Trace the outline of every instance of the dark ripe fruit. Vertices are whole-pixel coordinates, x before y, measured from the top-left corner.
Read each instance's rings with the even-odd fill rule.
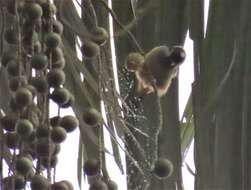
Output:
[[[12,114],[8,114],[1,118],[0,122],[3,129],[9,132],[15,131],[15,126],[17,121],[17,117],[16,116]]]
[[[99,46],[95,43],[90,41],[87,41],[82,45],[81,50],[82,53],[85,58],[90,59],[95,57],[99,54],[100,50]]]
[[[101,116],[99,112],[94,108],[89,108],[85,110],[83,114],[83,121],[87,124],[91,126],[95,126],[100,122],[101,118]]]
[[[51,185],[51,190],[69,190],[67,186],[64,182],[55,182],[55,183]]]
[[[46,68],[48,64],[48,60],[46,55],[42,54],[36,54],[32,56],[31,60],[31,64],[32,68],[36,69],[37,70],[42,70]]]
[[[36,137],[39,138],[48,137],[49,135],[49,130],[47,126],[38,126],[36,129]]]
[[[51,118],[50,119],[50,124],[52,127],[59,126],[59,121],[60,123],[61,117],[59,116],[55,116]]]
[[[69,92],[66,88],[55,88],[51,95],[50,96],[51,99],[60,106],[68,102],[70,97]]]
[[[61,42],[61,38],[60,35],[54,32],[52,32],[48,33],[45,37],[45,43],[47,47],[47,48],[52,49],[57,48]]]
[[[33,125],[29,120],[25,119],[19,119],[17,122],[15,127],[16,127],[17,134],[18,134],[22,137],[28,137],[30,134],[31,136],[31,134],[33,130]]]
[[[85,174],[89,176],[93,176],[99,174],[100,169],[100,165],[98,160],[94,159],[91,159],[87,160],[84,164],[84,165],[83,169]]]
[[[45,77],[39,76],[40,77],[35,77],[31,78],[30,84],[33,86],[34,86],[38,93],[45,93],[47,91],[48,87],[47,81],[46,81]]]
[[[68,116],[64,116],[63,119],[62,117],[59,123],[60,126],[64,128],[67,132],[71,132],[75,130],[79,124],[79,122],[77,118],[73,116],[69,115],[66,115]]]
[[[19,140],[19,137],[16,132],[8,132],[6,133],[5,134],[5,143],[7,147],[11,149],[15,149],[18,148],[20,138]]]
[[[11,91],[15,91],[20,87],[18,86],[22,87],[26,85],[27,85],[27,80],[25,76],[20,76],[22,77],[17,76],[12,78],[9,80],[9,87]]]
[[[89,190],[108,190],[108,188],[106,184],[107,183],[102,182],[104,181],[98,180],[96,181],[90,185]]]
[[[75,100],[74,96],[70,93],[69,99],[68,102],[64,103],[66,104],[61,105],[61,108],[68,108],[72,106],[73,106],[73,105],[75,101]]]
[[[177,64],[180,64],[185,60],[186,54],[183,48],[179,46],[174,46],[171,51],[171,55],[170,56],[173,62]]]
[[[37,174],[35,175],[31,178],[31,190],[47,190],[49,186],[49,182],[44,176]]]
[[[2,61],[2,65],[4,66],[8,66],[7,65],[10,60],[16,60],[17,54],[14,50],[7,50],[9,51],[5,51],[2,56],[2,60],[0,61]]]
[[[155,162],[153,170],[153,174],[160,179],[164,179],[168,177],[172,174],[173,170],[173,165],[170,160],[169,160],[165,158],[160,158]]]
[[[10,76],[17,76],[19,73],[19,66],[16,60],[12,59],[8,62],[7,67],[7,71]]]
[[[99,45],[101,46],[105,44],[109,37],[107,31],[102,27],[98,27],[96,28],[92,31],[93,37],[93,41]]]
[[[21,107],[27,106],[31,104],[32,102],[32,94],[29,89],[23,87],[19,88],[16,92],[15,97],[16,104]]]
[[[25,12],[28,18],[32,20],[34,20],[38,19],[42,16],[43,12],[42,8],[39,4],[35,3],[26,3],[25,10]]]
[[[65,129],[61,127],[57,126],[59,127],[54,127],[51,132],[51,138],[54,143],[61,143],[66,139],[67,135],[67,133]]]
[[[11,189],[10,186],[11,183],[14,182],[15,190],[22,190],[25,186],[25,180],[23,176],[21,175],[15,174],[17,175],[7,177],[3,179],[3,188],[4,190],[7,189],[5,190]]]
[[[53,88],[59,87],[59,86],[64,84],[65,80],[65,74],[63,70],[59,69],[53,69],[49,71],[47,75],[47,81],[50,87],[55,87]]]
[[[63,31],[63,26],[61,22],[57,20],[53,20],[52,22],[53,32],[58,33],[60,35],[62,35]]]
[[[24,156],[21,156],[17,158],[16,163],[16,168],[17,172],[19,172],[21,174],[25,176],[32,170],[32,165],[33,167],[32,161],[28,158]]]
[[[108,190],[118,190],[118,188],[117,183],[111,180],[108,180],[107,184],[108,188]]]
[[[57,156],[54,156],[50,157],[50,166],[51,168],[55,168],[58,162],[58,160]],[[49,164],[49,157],[41,157],[40,162],[41,163],[43,167],[48,168]]]
[[[12,44],[17,44],[18,40],[17,36],[17,32],[12,28],[9,28],[5,30],[4,36],[7,43]]]
[[[55,144],[51,142],[50,145],[47,138],[39,138],[36,143],[36,149],[37,155],[43,157],[47,157],[52,154],[55,150]]]

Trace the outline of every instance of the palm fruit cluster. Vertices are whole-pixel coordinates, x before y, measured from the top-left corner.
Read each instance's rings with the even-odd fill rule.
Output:
[[[63,117],[57,116],[50,118],[49,105],[51,101],[55,102],[59,109],[71,107],[74,102],[74,97],[64,86],[66,78],[64,71],[65,62],[64,53],[61,44],[61,37],[63,33],[63,26],[61,22],[55,19],[56,9],[55,5],[46,0],[11,0],[4,2],[9,15],[15,21],[7,26],[4,33],[4,39],[7,46],[1,59],[1,64],[6,72],[8,79],[8,89],[11,95],[9,99],[9,107],[4,116],[0,118],[0,126],[4,131],[4,142],[6,146],[10,151],[13,157],[9,174],[4,178],[3,185],[4,189],[24,189],[27,184],[34,190],[42,190],[47,189],[56,190],[60,189],[65,190],[73,190],[73,186],[70,182],[65,180],[57,182],[52,181],[50,176],[53,168],[56,167],[60,150],[60,145],[67,137],[67,133],[73,132],[78,126],[79,122],[76,117],[68,115]],[[42,173],[49,174],[45,177]]]

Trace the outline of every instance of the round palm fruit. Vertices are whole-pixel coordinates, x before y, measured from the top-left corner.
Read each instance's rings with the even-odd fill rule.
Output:
[[[177,64],[180,64],[185,60],[186,54],[183,48],[179,46],[174,46],[171,51],[171,55],[170,56],[172,61]]]
[[[102,27],[97,27],[92,31],[93,37],[93,41],[99,45],[100,46],[104,45],[108,39],[109,37],[107,31]]]
[[[31,190],[47,190],[49,186],[49,182],[44,176],[37,174],[35,175],[31,178]]]
[[[57,20],[53,20],[52,22],[53,32],[58,33],[60,35],[62,35],[63,31],[63,26],[61,22]]]
[[[32,85],[28,84],[23,87],[27,88],[32,94],[33,99],[36,95],[37,93],[37,92],[36,88]]]
[[[26,3],[25,8],[25,13],[26,13],[28,18],[31,20],[36,20],[40,18],[41,18],[42,14],[43,16],[43,11],[41,6],[39,4],[35,3]]]
[[[36,137],[39,138],[48,137],[49,136],[49,132],[50,128],[49,130],[47,126],[43,126],[41,125],[37,127],[36,130]]]
[[[69,190],[66,184],[65,183],[60,181],[61,182],[55,182],[55,183],[51,185],[51,190]]]
[[[51,49],[57,48],[61,42],[61,38],[60,35],[54,32],[51,32],[47,34],[45,38],[45,43],[48,48]]]
[[[83,121],[87,124],[91,126],[96,126],[98,123],[99,125],[99,123],[101,119],[100,113],[94,108],[89,108],[85,110],[83,114]]]
[[[94,176],[98,174],[99,174],[100,168],[100,164],[98,160],[94,159],[91,159],[87,160],[84,164],[84,165],[83,169],[85,174],[89,176]]]
[[[64,128],[67,132],[71,132],[75,130],[79,124],[79,122],[77,118],[73,116],[69,115],[62,117],[59,122],[59,125]]]
[[[118,190],[118,188],[117,183],[111,180],[108,180],[107,184],[108,188],[108,190]]]
[[[8,132],[6,133],[5,134],[5,143],[8,148],[13,149],[17,149],[19,144],[19,139],[20,141],[19,137],[16,132]]]
[[[12,59],[8,62],[7,67],[7,71],[10,76],[17,76],[19,73],[19,66],[16,60]]]
[[[63,70],[59,69],[53,69],[49,71],[47,75],[47,81],[50,87],[55,87],[53,88],[59,87],[59,86],[64,84],[65,80],[65,74]]]
[[[34,44],[34,52],[37,53],[41,52],[42,48],[42,46],[40,42],[41,41],[38,41],[34,42],[33,46]]]
[[[65,129],[59,126],[58,127],[54,127],[51,132],[51,138],[54,143],[61,143],[66,139],[67,135],[67,133]]]
[[[11,78],[9,81],[9,87],[11,91],[15,92],[19,87],[19,86],[23,87],[23,86],[27,85],[28,81],[27,83],[27,80],[25,76],[18,76]]]
[[[59,47],[56,48],[46,52],[47,56],[49,56],[51,54],[52,63],[56,62],[61,59],[65,57],[64,56],[62,49]]]
[[[9,132],[15,131],[15,126],[17,122],[17,118],[16,116],[12,114],[8,114],[8,115],[3,116],[0,121],[1,125],[3,129]]]
[[[15,190],[22,190],[25,186],[25,181],[24,176],[16,174],[17,175],[12,176],[14,175],[4,178],[3,181],[3,189],[11,189],[10,187],[10,183],[11,185],[13,181],[14,183]]]
[[[18,134],[22,137],[28,137],[30,134],[31,136],[31,134],[33,130],[33,125],[29,120],[25,119],[19,119],[17,122],[15,127],[16,127],[17,134]]]
[[[38,77],[34,77],[30,79],[32,80],[30,82],[32,86],[34,86],[38,93],[45,93],[47,91],[48,87],[47,81],[46,81],[45,77],[39,76]]]
[[[68,189],[66,190],[74,190],[74,188],[71,182],[67,180],[62,180],[61,183],[64,183],[67,187]]]
[[[172,174],[173,170],[173,165],[170,160],[169,160],[165,158],[160,158],[155,162],[153,170],[153,174],[160,179],[164,179],[168,177]]]
[[[47,138],[39,138],[36,143],[36,151],[37,155],[43,157],[47,157],[51,155],[55,150],[55,144],[51,142],[52,143],[49,143]]]
[[[13,28],[9,28],[5,30],[4,36],[7,43],[12,44],[17,44],[18,40],[17,33]]]
[[[48,168],[49,168],[49,157],[41,157],[40,162],[41,163],[43,167]],[[50,166],[51,168],[55,168],[58,162],[58,160],[57,156],[54,156],[50,157]]]
[[[108,190],[108,188],[106,184],[105,182],[104,184],[104,182],[100,180],[96,180],[95,182],[90,185],[89,190]]]
[[[69,92],[66,88],[55,88],[53,92],[51,93],[50,98],[56,103],[60,106],[68,102],[70,97]]]
[[[23,87],[19,88],[16,92],[15,97],[16,104],[21,107],[27,106],[31,104],[32,102],[32,94],[29,89]]]
[[[21,174],[24,176],[26,176],[32,169],[32,161],[28,158],[24,156],[21,156],[17,158],[16,163],[16,170]]]
[[[2,65],[6,67],[9,61],[14,60],[16,60],[17,56],[16,52],[12,50],[7,50],[9,51],[6,51],[3,53],[1,63],[2,61]]]
[[[50,124],[52,127],[59,126],[59,121],[60,123],[61,117],[59,116],[55,116],[51,118],[50,119]]]
[[[85,58],[90,59],[95,57],[99,54],[100,50],[99,46],[95,43],[90,41],[85,42],[82,46],[81,49],[82,54]]]
[[[61,148],[60,144],[55,144],[54,149],[52,155],[53,156],[59,155],[57,154],[60,152]]]
[[[34,54],[31,59],[31,64],[32,68],[36,69],[37,70],[42,70],[46,68],[48,64],[48,60],[46,55],[42,54]]]
[[[73,106],[73,105],[75,101],[75,100],[74,96],[70,93],[69,99],[68,102],[64,103],[66,104],[61,105],[61,108],[68,108],[72,106]]]
[[[57,10],[56,6],[52,3],[45,3],[43,4],[42,5],[43,13],[43,17],[48,18],[49,18],[53,15],[56,14]]]
[[[57,61],[52,63],[52,68],[55,69],[53,68],[58,69],[63,69],[64,68],[66,63],[65,64],[65,59],[63,58]]]

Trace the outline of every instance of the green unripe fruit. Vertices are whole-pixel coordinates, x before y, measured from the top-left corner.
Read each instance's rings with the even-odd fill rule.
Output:
[[[16,92],[15,97],[16,104],[21,107],[27,106],[31,104],[32,102],[32,94],[29,89],[23,87],[19,88]]]
[[[109,37],[107,32],[104,28],[100,27],[95,28],[92,32],[93,36],[93,41],[99,45],[100,46],[104,45],[108,39]]]
[[[48,64],[48,60],[46,56],[43,54],[36,54],[32,56],[31,63],[32,68],[33,68],[37,70],[42,70],[46,68]]]
[[[67,115],[60,119],[59,124],[62,127],[68,132],[71,132],[75,130],[79,124],[79,122],[77,118],[73,116],[69,115]]]
[[[22,137],[28,137],[30,134],[31,136],[31,134],[33,130],[33,125],[29,120],[25,119],[19,119],[16,124],[16,130],[18,134]]]
[[[51,138],[54,143],[61,143],[66,139],[67,135],[67,133],[65,129],[59,126],[58,127],[54,127],[51,132]]]
[[[62,35],[63,31],[63,26],[61,22],[57,20],[53,20],[52,22],[53,32],[58,33],[60,35]]]
[[[7,43],[12,44],[17,44],[18,40],[17,33],[13,28],[10,28],[6,29],[6,30],[4,34],[5,39]]]
[[[45,93],[47,91],[48,87],[48,85],[46,79],[44,77],[40,76],[41,77],[35,77],[31,78],[31,81],[30,82],[32,86],[34,86],[38,93]]]
[[[31,180],[31,189],[34,190],[47,190],[49,186],[49,182],[44,176],[37,174],[33,176]]]
[[[23,87],[23,86],[27,85],[28,81],[27,83],[27,80],[25,76],[18,77],[20,76],[15,76],[17,77],[14,77],[9,80],[9,87],[11,91],[15,92],[19,87]]]
[[[47,81],[50,87],[55,87],[53,88],[59,87],[59,86],[64,84],[65,80],[65,74],[63,70],[59,69],[53,69],[49,71],[47,75]]]
[[[51,95],[50,96],[51,99],[60,106],[61,105],[62,105],[68,102],[69,100],[69,91],[65,88],[55,88]]]
[[[153,170],[153,174],[160,179],[164,179],[168,177],[172,174],[173,170],[173,165],[170,160],[169,160],[165,158],[160,158],[155,162]]]
[[[1,62],[2,60],[2,64],[5,68],[7,66],[8,62],[12,60],[16,60],[17,55],[15,51],[11,50],[7,50],[9,51],[5,51],[3,54],[2,58]]]
[[[3,129],[7,131],[11,132],[15,130],[15,126],[17,121],[17,117],[11,114],[8,114],[1,118],[0,122]]]
[[[85,174],[89,176],[94,176],[98,174],[99,174],[100,170],[100,164],[98,160],[94,159],[91,159],[87,160],[84,164],[84,165],[83,169]]]
[[[87,124],[91,126],[95,126],[98,125],[101,120],[101,116],[99,112],[95,109],[93,108],[89,108],[85,110],[83,114],[83,121]]]
[[[17,149],[20,141],[20,139],[16,132],[8,132],[6,133],[5,134],[5,143],[8,148],[13,149]]]
[[[7,65],[7,71],[10,76],[17,76],[19,73],[19,66],[16,60],[13,59],[9,61]]]
[[[118,190],[118,188],[117,183],[111,180],[108,180],[107,185],[109,190]]]
[[[39,4],[35,3],[27,3],[25,7],[25,11],[29,19],[33,20],[37,20],[38,19],[42,16],[43,12],[42,8]]]
[[[24,156],[22,156],[18,158],[16,162],[16,170],[21,174],[25,176],[32,170],[32,161],[28,158]]]
[[[98,45],[96,43],[89,41],[86,42],[85,41],[82,47],[81,46],[81,51],[83,55],[85,58],[90,59],[94,58],[100,53],[100,49]]]
[[[100,180],[98,180],[96,181],[90,185],[90,186],[89,190],[108,190],[108,188],[106,184],[102,181]]]
[[[47,34],[45,38],[45,43],[48,48],[51,49],[57,48],[61,42],[61,38],[60,35],[54,32],[51,32]]]

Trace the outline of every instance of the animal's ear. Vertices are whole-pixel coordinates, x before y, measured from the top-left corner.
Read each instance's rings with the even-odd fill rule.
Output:
[[[170,56],[172,61],[176,64],[180,64],[184,62],[186,55],[185,51],[184,50],[181,46],[173,46],[171,50],[171,52]]]

